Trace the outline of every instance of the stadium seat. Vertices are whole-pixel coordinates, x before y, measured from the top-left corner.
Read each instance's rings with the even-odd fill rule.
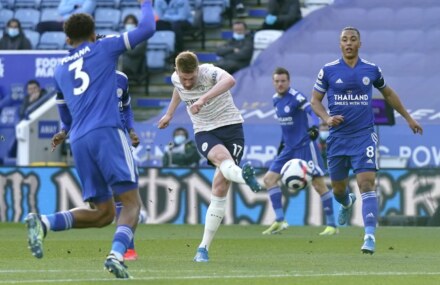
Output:
[[[40,36],[41,35],[37,32],[32,30],[25,29],[27,30],[23,30],[23,31],[25,35],[30,41],[33,49],[36,49],[39,42]]]
[[[439,47],[440,43],[440,29],[433,29],[426,33],[426,38],[424,44],[424,48],[425,48],[430,52],[438,52]]]
[[[260,53],[264,50],[271,44],[279,38],[283,33],[283,31],[277,30],[260,30],[255,33],[254,38],[254,49],[252,57],[251,62],[252,63],[256,60]]]
[[[438,7],[426,7],[424,11],[424,17],[423,15],[424,23],[424,27],[427,29],[440,29],[440,22],[438,19],[438,18],[440,14],[440,6],[436,6]]]
[[[94,15],[96,28],[101,29],[112,29],[116,30],[120,27],[119,26],[121,15],[121,11],[118,10],[113,8],[97,8],[95,11]]]
[[[310,68],[316,72],[315,76],[317,76],[320,69],[326,64],[334,61],[340,58],[341,57],[340,53],[329,53],[323,52],[321,53],[317,53],[312,55],[312,60],[309,65],[309,69]]]
[[[15,1],[14,5],[15,9],[20,8],[31,8],[38,9],[40,8],[40,4],[41,0],[15,0]]]
[[[369,9],[365,20],[364,16],[364,21],[368,22],[367,28],[371,30],[382,29],[391,29],[395,27],[400,23],[395,23],[395,13],[393,9],[388,7],[384,7],[378,6],[380,7]]]
[[[172,31],[156,31],[154,35],[149,39],[148,40],[148,45],[151,44],[165,44],[170,54],[174,52],[175,48],[175,33]]]
[[[6,25],[6,24],[9,20],[13,18],[14,14],[15,13],[11,10],[7,9],[0,9],[0,29],[3,30]]]
[[[167,60],[169,55],[168,46],[164,43],[150,43],[147,45],[146,58],[146,64],[149,71],[164,71],[167,65]]]
[[[97,35],[106,35],[104,36],[113,35],[119,35],[120,33],[120,32],[115,30],[109,29],[97,29],[96,32]]]
[[[204,0],[203,2],[202,0],[203,21],[206,27],[219,27],[221,26],[223,21],[222,14],[225,10],[226,9],[224,0]]]
[[[139,7],[139,4],[137,0],[120,0],[120,4],[119,4],[121,8],[128,7]]]
[[[424,32],[420,30],[412,29],[410,30],[402,30],[397,32],[396,35],[396,49],[400,52],[404,51],[411,52],[419,51],[425,48],[426,46],[426,41],[425,43],[426,36]]]
[[[41,11],[40,22],[49,21],[56,21],[60,20],[61,17],[58,12],[58,9],[54,8],[43,8],[39,11]]]
[[[367,10],[363,8],[345,8],[345,7],[338,10],[338,17],[342,23],[341,27],[350,26],[356,27],[360,29],[361,29],[363,25],[363,22],[365,22],[365,17],[367,13]]]
[[[397,61],[399,67],[395,74],[405,76],[417,76],[426,72],[427,64],[426,60],[428,60],[424,54],[420,52],[407,52],[409,53],[404,53],[399,56]]]
[[[22,28],[25,29],[34,29],[37,24],[39,23],[40,19],[40,11],[35,9],[29,8],[21,8],[15,10],[14,18],[16,18],[20,20]]]
[[[325,46],[330,49],[335,50],[337,50],[339,45],[339,41],[340,31],[330,30],[317,30],[313,32],[312,37],[313,45],[309,48],[313,49],[317,49],[318,51],[322,50],[322,47]]]
[[[41,0],[40,7],[40,9],[45,8],[57,8],[60,2],[60,0]]]
[[[14,6],[15,0],[0,0],[0,5],[1,3],[0,7],[2,7],[2,9],[9,9],[13,10],[14,8]]]
[[[307,96],[307,97],[310,102],[310,98],[309,95],[315,83],[319,70],[316,70],[312,75],[308,76],[298,76],[294,73],[291,73],[291,80],[292,84],[291,85],[293,88]],[[304,62],[303,65],[308,63]]]
[[[424,8],[420,7],[402,7],[395,12],[395,20],[397,24],[398,22],[398,28],[401,29],[419,29],[423,28],[425,21],[423,17],[424,12]]]
[[[370,30],[364,37],[361,33],[361,39],[363,37],[367,39],[363,43],[363,48],[366,52],[373,53],[379,53],[396,52],[396,30]]]
[[[47,49],[51,50],[56,49],[64,49],[66,38],[64,32],[45,32],[40,36],[40,41],[37,47],[37,49]]]
[[[399,60],[398,54],[394,53],[374,53],[366,60],[368,60],[380,67],[384,73],[385,78],[387,74],[391,75],[395,75],[398,67],[397,68],[397,63]]]
[[[96,7],[102,7],[115,8],[119,8],[121,0],[97,0],[96,3]]]

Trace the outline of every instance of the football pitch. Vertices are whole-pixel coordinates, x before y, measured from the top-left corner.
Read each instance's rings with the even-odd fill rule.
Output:
[[[123,282],[133,284],[202,284],[217,285],[250,284],[254,285],[265,284],[334,284],[341,285],[384,284],[388,285],[417,284],[440,284],[440,229],[423,227],[379,227],[377,235],[377,252],[373,255],[363,255],[360,251],[364,229],[356,227],[343,227],[337,236],[322,237],[317,235],[323,227],[290,227],[280,235],[264,236],[261,233],[266,227],[250,225],[221,226],[210,249],[210,262],[201,264],[191,261],[202,236],[203,226],[175,225],[140,225],[136,234],[135,243],[140,258],[136,261],[126,262],[134,279]],[[25,224],[0,223],[0,284],[101,284],[122,282],[103,270],[103,262],[110,248],[114,225],[102,229],[74,230],[63,232],[50,232],[44,243],[44,257],[40,260],[32,257],[27,247]]]

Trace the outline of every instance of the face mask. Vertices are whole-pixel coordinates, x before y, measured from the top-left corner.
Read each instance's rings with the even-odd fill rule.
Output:
[[[19,29],[17,28],[7,28],[7,32],[10,37],[15,37],[19,35]]]
[[[183,143],[186,139],[186,137],[182,135],[178,135],[174,137],[174,143],[177,145],[179,145]]]
[[[325,140],[324,141],[328,138],[329,135],[329,131],[320,131],[320,136],[321,140]]]
[[[243,34],[233,33],[233,39],[238,40],[243,40],[245,37],[245,35]]]
[[[133,24],[126,24],[125,27],[125,29],[127,32],[131,31],[137,27]]]

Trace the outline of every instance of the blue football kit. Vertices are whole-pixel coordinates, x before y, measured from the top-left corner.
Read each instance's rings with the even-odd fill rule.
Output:
[[[345,118],[341,125],[329,127],[330,134],[327,140],[327,146],[328,166],[331,178],[336,181],[345,179],[348,175],[349,169],[353,168],[354,173],[369,171],[376,171],[378,166],[376,153],[378,138],[374,131],[374,116],[371,103],[372,99],[372,87],[382,89],[386,87],[380,68],[376,65],[363,59],[359,58],[356,64],[353,68],[349,66],[341,59],[326,64],[319,72],[314,88],[319,93],[326,94],[330,116],[341,115]]]
[[[284,146],[280,154],[275,158],[270,167],[271,172],[279,173],[286,162],[294,158],[304,159],[313,170],[313,176],[324,176],[324,166],[323,161],[316,143],[310,139],[308,131],[309,127],[309,122],[308,115],[313,119],[313,125],[319,125],[319,120],[312,110],[310,104],[305,96],[297,90],[290,88],[285,94],[281,95],[277,93],[273,96],[273,104],[275,108],[277,118],[281,126],[282,132],[282,139]]]
[[[79,177],[83,185],[83,197],[85,201],[99,202],[109,200],[113,195],[137,188],[137,174],[130,148],[123,131],[124,127],[121,118],[118,97],[114,95],[117,88],[116,64],[119,55],[152,36],[155,29],[153,10],[150,2],[145,2],[141,7],[142,15],[137,28],[133,30],[114,37],[108,37],[95,42],[85,42],[75,48],[70,50],[68,55],[62,59],[55,72],[55,82],[57,90],[65,97],[59,102],[66,104],[70,115],[60,114],[62,120],[67,117],[66,121],[71,127],[69,135],[73,154]]]

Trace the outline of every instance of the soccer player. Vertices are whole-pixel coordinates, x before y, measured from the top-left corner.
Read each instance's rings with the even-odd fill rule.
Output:
[[[317,145],[315,141],[319,134],[318,128],[319,122],[318,118],[312,110],[310,105],[305,96],[298,91],[290,87],[290,74],[285,68],[277,67],[272,76],[273,82],[276,92],[273,96],[273,104],[275,108],[277,117],[282,129],[282,141],[283,147],[281,151],[272,163],[268,171],[263,178],[264,185],[267,190],[276,216],[276,220],[263,234],[271,234],[278,233],[287,228],[288,224],[284,219],[284,214],[282,204],[282,193],[278,183],[281,177],[280,173],[283,166],[286,162],[294,158],[298,158],[306,161],[312,170],[313,177],[312,182],[314,188],[321,197],[322,203],[326,218],[327,227],[319,235],[335,235],[338,231],[335,221],[333,211],[333,194],[327,187],[324,181],[324,164]],[[313,122],[312,127],[309,128],[308,114]]]
[[[131,109],[131,98],[128,89],[128,78],[125,73],[116,70],[117,86],[116,94],[119,100],[118,104],[122,123],[125,131],[129,134],[132,146],[137,147],[140,142],[137,134],[133,127],[134,122],[133,117],[133,113]],[[63,94],[59,93],[57,95],[57,102],[61,119],[61,130],[52,137],[52,151],[65,140],[71,127],[71,117],[65,102]],[[134,237],[124,255],[124,260],[136,260],[138,256],[134,246]],[[115,196],[116,217],[116,221],[119,217],[123,206],[122,202],[117,200]],[[139,216],[139,222],[146,221],[146,211],[141,209]],[[97,38],[102,37],[103,36],[97,36]]]
[[[43,240],[48,230],[59,231],[75,228],[103,227],[111,223],[115,215],[115,207],[112,195],[118,196],[123,205],[112,244],[111,250],[104,263],[105,268],[118,278],[131,278],[124,263],[123,257],[133,237],[141,205],[138,189],[138,179],[132,155],[122,127],[118,105],[118,99],[114,94],[116,87],[116,63],[120,54],[152,36],[155,30],[155,24],[151,0],[140,0],[142,16],[137,28],[118,36],[96,41],[95,26],[92,17],[82,13],[73,15],[63,24],[68,44],[74,48],[61,61],[55,72],[56,87],[63,95],[72,119],[71,123],[70,138],[73,155],[83,190],[83,199],[91,204],[92,208],[78,208],[49,215],[38,215],[32,212],[26,217],[29,247],[34,257],[43,258]]]
[[[330,134],[327,140],[327,158],[329,171],[335,199],[341,204],[338,219],[339,224],[344,225],[350,217],[356,197],[354,193],[348,193],[347,188],[349,169],[353,169],[362,198],[362,213],[365,230],[364,241],[360,251],[369,254],[373,254],[375,250],[375,235],[378,211],[378,203],[375,188],[376,171],[378,170],[377,153],[377,135],[374,131],[374,117],[371,103],[373,86],[379,90],[390,105],[403,116],[414,133],[423,134],[423,128],[408,113],[394,90],[385,83],[380,67],[359,57],[358,53],[361,46],[360,33],[356,28],[347,27],[342,30],[340,37],[340,46],[342,53],[342,58],[326,64],[319,72],[312,94],[311,104],[314,111],[330,128]],[[327,95],[329,115],[322,103],[325,94]]]
[[[234,78],[224,70],[209,64],[200,65],[197,57],[194,53],[187,51],[179,54],[175,60],[176,69],[172,76],[172,82],[175,88],[166,113],[159,121],[158,126],[161,129],[168,127],[176,109],[182,100],[187,106],[187,111],[192,122],[195,134],[195,140],[199,151],[207,159],[209,163],[217,168],[213,180],[211,200],[206,215],[204,234],[194,259],[195,262],[209,262],[208,249],[225,214],[227,195],[231,182],[246,184],[256,193],[262,189],[260,184],[256,181],[254,170],[250,164],[245,164],[242,169],[238,165],[243,155],[244,137],[242,124],[243,118],[234,103],[230,90],[235,83]]]

